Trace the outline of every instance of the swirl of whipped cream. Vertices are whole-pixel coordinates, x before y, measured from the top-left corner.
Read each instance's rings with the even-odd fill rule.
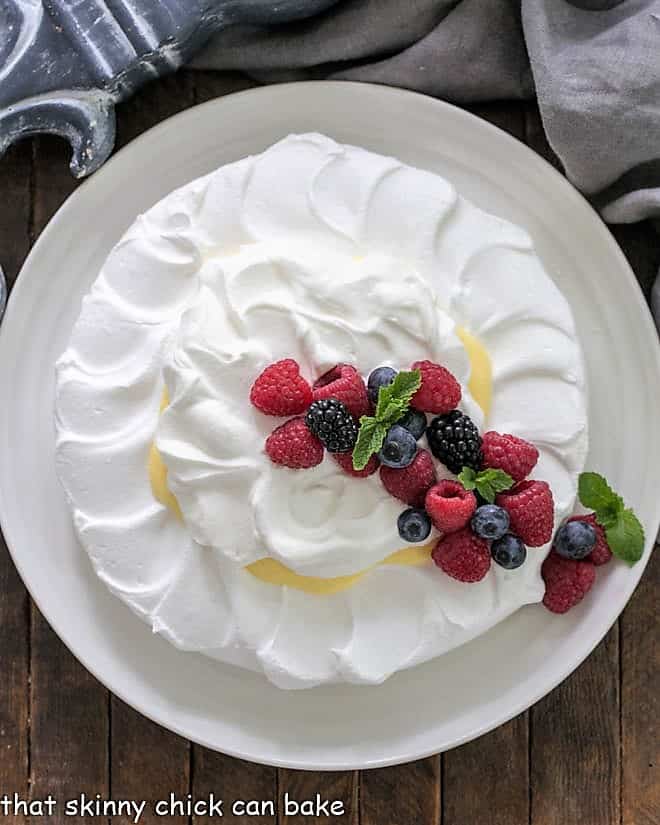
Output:
[[[432,566],[376,566],[348,589],[324,597],[261,581],[245,568],[250,561],[268,555],[307,575],[335,576],[363,569],[400,546],[394,521],[401,507],[384,495],[377,478],[353,479],[339,473],[329,457],[314,470],[298,472],[272,466],[261,452],[264,438],[278,420],[260,415],[248,402],[250,385],[263,366],[281,357],[296,357],[308,379],[339,362],[355,363],[363,372],[382,362],[403,368],[422,356],[445,362],[466,387],[471,367],[454,329],[457,323],[479,338],[491,357],[493,382],[492,408],[482,426],[533,440],[541,452],[534,475],[551,483],[557,520],[571,510],[588,443],[584,370],[569,306],[544,270],[525,231],[473,207],[439,176],[316,135],[291,136],[258,156],[225,166],[169,195],[135,222],[108,258],[83,307],[57,368],[57,467],[83,544],[100,578],[144,620],[176,646],[261,671],[280,687],[295,688],[340,681],[371,684],[462,644],[544,594],[539,568],[548,548],[532,549],[520,570],[506,571],[494,565],[482,582],[465,586]],[[154,499],[146,467],[154,438],[164,457],[186,523]],[[160,417],[160,401],[166,384],[172,404]],[[470,415],[478,413],[466,393]]]
[[[357,573],[382,560],[402,546],[396,525],[401,504],[387,493],[377,475],[361,481],[348,476],[329,455],[315,468],[300,473],[273,465],[262,452],[265,438],[280,422],[255,410],[249,403],[250,382],[268,364],[285,357],[294,357],[310,380],[343,361],[362,367],[385,364],[406,369],[419,357],[444,362],[463,383],[469,377],[469,362],[453,325],[427,282],[408,264],[377,253],[356,259],[340,250],[290,243],[281,245],[269,242],[246,245],[233,255],[207,258],[197,299],[183,317],[165,373],[170,401],[158,427],[157,446],[168,468],[168,484],[177,499],[193,539],[244,565],[265,557],[274,558],[304,576],[335,577]],[[475,407],[464,389],[470,410]]]

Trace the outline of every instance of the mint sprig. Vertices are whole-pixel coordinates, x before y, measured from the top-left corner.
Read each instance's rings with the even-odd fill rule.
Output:
[[[499,469],[488,468],[477,473],[474,469],[465,466],[459,474],[458,479],[465,489],[469,491],[476,490],[483,499],[490,503],[494,502],[496,494],[509,489],[514,483],[514,479],[507,473]]]
[[[361,416],[360,421],[360,427],[357,440],[353,452],[353,466],[355,470],[362,470],[367,464],[371,456],[380,450],[390,427],[402,418],[408,410],[412,398],[421,385],[421,370],[400,371],[390,385],[380,387],[374,416]]]
[[[584,472],[579,475],[578,486],[578,497],[583,506],[594,511],[596,521],[604,528],[608,545],[614,555],[632,566],[642,557],[644,549],[644,529],[631,508],[626,508],[623,499],[613,491],[603,476],[593,472]]]

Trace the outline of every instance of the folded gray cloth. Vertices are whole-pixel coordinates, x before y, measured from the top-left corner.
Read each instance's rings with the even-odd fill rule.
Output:
[[[338,0],[331,9],[311,19],[281,27],[235,27],[221,31],[193,61],[197,68],[240,69],[266,81],[322,78],[368,81],[408,88],[458,103],[537,96],[547,139],[563,164],[568,179],[590,199],[608,222],[632,222],[660,214],[660,0]],[[653,293],[656,321],[660,321],[660,280]]]

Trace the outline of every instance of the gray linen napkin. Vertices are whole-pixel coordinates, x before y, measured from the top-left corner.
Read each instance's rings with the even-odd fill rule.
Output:
[[[339,0],[330,10],[303,22],[277,27],[234,27],[220,32],[196,58],[193,65],[200,68],[244,70],[266,82],[327,77],[374,82],[408,88],[458,103],[537,96],[547,139],[561,160],[569,180],[589,198],[608,222],[631,222],[660,215],[660,0]],[[657,279],[652,300],[656,323],[660,324],[660,283]]]

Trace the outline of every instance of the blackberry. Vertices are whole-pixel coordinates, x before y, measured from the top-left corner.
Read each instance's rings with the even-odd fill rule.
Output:
[[[334,398],[315,400],[310,406],[305,417],[305,422],[310,430],[322,443],[330,453],[343,453],[350,452],[355,445],[358,434],[358,423],[342,402]]]
[[[432,419],[426,431],[429,446],[433,455],[437,458],[453,473],[459,474],[464,466],[469,467],[478,472],[481,467],[482,460],[481,439],[477,428],[470,418],[460,410],[456,409]]]

